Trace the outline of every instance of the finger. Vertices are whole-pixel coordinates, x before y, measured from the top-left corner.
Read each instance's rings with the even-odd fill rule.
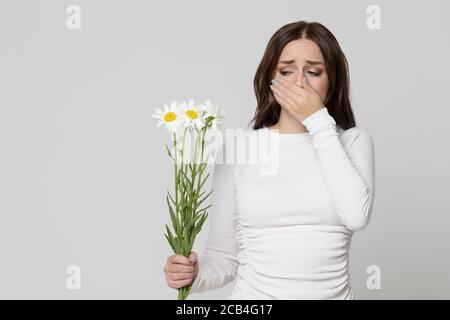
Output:
[[[278,81],[280,85],[278,85],[282,88],[284,87],[287,91],[294,95],[298,97],[302,97],[305,93],[305,89],[294,84],[284,79],[280,79],[276,81]]]
[[[274,93],[275,94],[279,97],[281,97],[282,101],[289,105],[288,106],[292,108],[295,106],[296,102],[291,100],[291,99],[284,94],[278,87],[271,85],[271,88]]]
[[[186,279],[184,280],[173,280],[175,281],[170,280],[169,282],[169,286],[173,288],[180,288],[190,284],[192,281],[192,279]]]
[[[284,80],[285,79],[279,79],[281,80],[277,80],[278,84],[276,84],[276,87],[287,96],[292,100],[295,101],[297,100],[304,95],[304,91],[305,89],[299,87],[291,83]]]
[[[196,252],[192,251],[191,252],[188,258],[191,262],[195,264],[197,262],[198,258],[198,256]]]
[[[173,255],[168,258],[168,262],[171,263],[177,263],[187,265],[192,265],[193,263],[185,256],[178,254],[174,255]]]
[[[169,264],[166,269],[168,271],[166,272],[171,272],[175,273],[175,272],[179,273],[186,272],[194,272],[195,268],[194,266],[188,266],[181,264]]]
[[[171,280],[181,280],[190,279],[193,277],[194,273],[192,272],[186,273],[184,272],[180,273],[176,273],[168,272],[167,274],[167,278]]]
[[[274,92],[274,95],[277,101],[280,105],[281,106],[288,111],[288,112],[292,114],[292,108],[286,100],[278,94],[279,93]]]

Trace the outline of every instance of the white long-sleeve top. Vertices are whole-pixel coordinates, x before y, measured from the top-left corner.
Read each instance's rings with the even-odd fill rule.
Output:
[[[237,277],[233,290],[227,299],[356,299],[350,285],[349,264],[349,251],[353,232],[364,228],[370,219],[374,195],[374,146],[370,135],[362,129],[355,127],[345,130],[338,126],[325,107],[305,118],[302,123],[309,130],[304,133],[280,133],[266,127],[256,130],[250,130],[250,134],[264,135],[268,138],[277,138],[278,171],[272,174],[262,173],[261,164],[247,164],[229,163],[228,159],[222,163],[215,162],[212,179],[213,192],[210,199],[212,206],[209,210],[209,230],[206,248],[198,260],[199,272],[192,286],[191,293],[202,292],[221,287]],[[226,152],[226,141],[219,152],[217,159]]]

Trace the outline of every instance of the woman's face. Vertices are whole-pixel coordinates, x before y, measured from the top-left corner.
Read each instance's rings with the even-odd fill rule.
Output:
[[[283,49],[274,74],[273,78],[277,79],[282,78],[297,85],[302,87],[303,76],[307,78],[306,79],[309,83],[319,94],[323,102],[325,102],[329,86],[328,75],[325,66],[323,57],[320,49],[315,42],[308,39],[297,39],[289,42]]]

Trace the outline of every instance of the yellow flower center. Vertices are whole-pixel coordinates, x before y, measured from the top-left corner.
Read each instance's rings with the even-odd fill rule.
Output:
[[[166,122],[170,122],[175,120],[177,116],[176,113],[171,111],[172,112],[167,112],[164,116],[164,121]]]
[[[189,110],[186,111],[186,115],[190,118],[192,119],[196,119],[198,117],[198,113],[194,110],[189,109]]]

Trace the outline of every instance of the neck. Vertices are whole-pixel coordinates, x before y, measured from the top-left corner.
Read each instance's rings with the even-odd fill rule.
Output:
[[[280,134],[281,133],[302,133],[307,132],[307,128],[298,120],[289,113],[282,108],[280,116],[278,122],[274,125],[269,127],[269,129],[278,129]]]

